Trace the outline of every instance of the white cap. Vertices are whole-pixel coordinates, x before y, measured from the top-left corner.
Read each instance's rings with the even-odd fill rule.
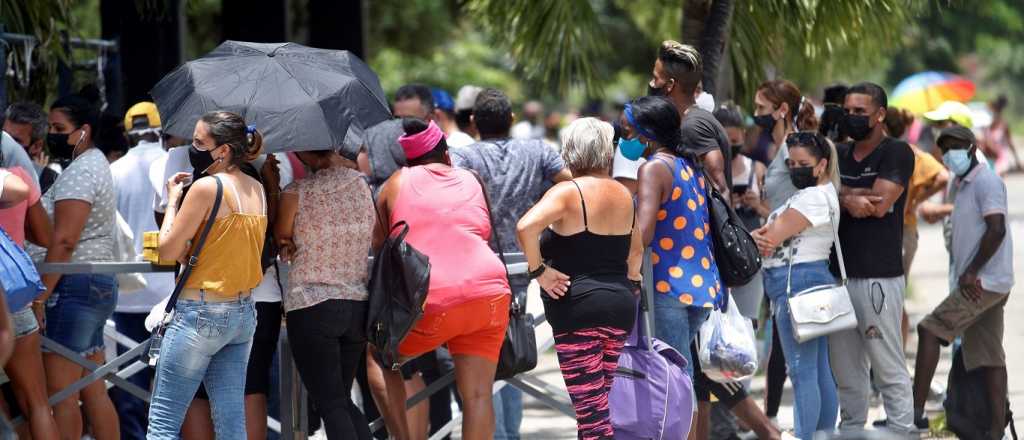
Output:
[[[944,101],[937,109],[923,114],[924,118],[930,121],[937,122],[950,120],[962,126],[969,128],[973,126],[972,116],[972,112],[968,106],[961,102],[957,101]]]
[[[454,110],[456,112],[473,109],[478,95],[483,89],[480,86],[467,85],[460,88],[455,99]]]
[[[700,108],[709,112],[714,112],[715,108],[715,101],[713,96],[709,93],[702,91],[696,99],[696,105]]]

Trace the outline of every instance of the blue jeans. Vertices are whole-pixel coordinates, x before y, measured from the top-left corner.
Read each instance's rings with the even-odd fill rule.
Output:
[[[690,306],[680,302],[675,297],[659,293],[654,293],[654,319],[655,323],[654,337],[666,343],[675,349],[687,359],[686,371],[692,379],[694,372],[694,361],[691,351],[691,346],[701,326],[710,316],[711,309],[707,308]]]
[[[107,320],[113,312],[117,302],[118,291],[116,278],[112,275],[98,274],[71,274],[62,276],[47,302],[45,316],[46,320],[45,335],[56,342],[83,356],[89,356],[102,350],[104,346],[103,329]]]
[[[223,440],[246,440],[244,396],[247,365],[256,324],[256,311],[250,296],[235,301],[212,303],[179,299],[172,322],[168,325],[160,350],[161,354],[156,369],[155,385],[150,407],[148,439],[177,439],[187,409],[200,383],[204,383],[210,399],[216,438]]]
[[[794,389],[794,420],[796,437],[811,440],[815,431],[832,432],[836,427],[838,411],[837,389],[829,362],[828,337],[820,337],[801,343],[796,342],[786,294],[787,267],[766,269],[765,274],[765,292],[772,301],[773,313],[786,362],[788,374]],[[794,264],[792,270],[792,292],[798,292],[811,287],[834,283],[835,279],[829,271],[826,260],[807,263]]]

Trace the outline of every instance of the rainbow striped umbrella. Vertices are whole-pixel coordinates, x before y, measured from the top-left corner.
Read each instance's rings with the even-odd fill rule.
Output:
[[[966,102],[975,95],[975,85],[970,80],[951,73],[932,71],[926,71],[909,76],[898,84],[889,100],[890,105],[906,109],[916,114],[921,114],[935,109],[943,102],[951,100],[955,101]]]

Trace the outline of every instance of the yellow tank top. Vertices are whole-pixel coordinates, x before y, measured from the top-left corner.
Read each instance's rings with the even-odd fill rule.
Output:
[[[239,292],[246,293],[257,286],[262,280],[261,255],[265,239],[267,224],[267,215],[233,212],[226,216],[215,219],[203,248],[198,257],[198,261],[184,287],[194,289],[202,289],[213,296],[233,297]],[[223,180],[235,192],[236,206],[241,206],[237,191],[231,181]],[[192,242],[197,240],[206,222],[204,219]],[[263,200],[264,212],[267,201]],[[222,202],[222,209],[228,206]],[[189,249],[191,254],[195,249]]]

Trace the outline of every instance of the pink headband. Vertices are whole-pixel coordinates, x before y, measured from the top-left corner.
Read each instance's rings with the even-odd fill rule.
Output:
[[[407,160],[415,159],[429,152],[435,148],[444,135],[440,128],[436,125],[434,121],[430,121],[429,125],[424,131],[411,135],[403,135],[398,140],[406,155]]]

